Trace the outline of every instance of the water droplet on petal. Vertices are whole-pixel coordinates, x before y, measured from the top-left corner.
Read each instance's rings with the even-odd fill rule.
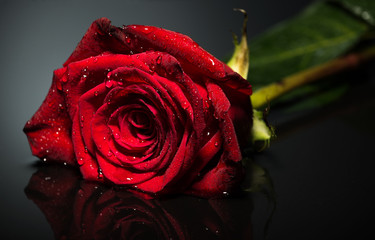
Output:
[[[97,177],[98,179],[102,179],[103,178],[103,174],[101,169],[98,169],[98,176]]]
[[[107,88],[111,88],[113,84],[111,80],[110,80],[106,81],[105,87],[106,86]]]
[[[216,141],[214,144],[215,147],[218,147],[219,145],[220,144]]]
[[[87,77],[87,75],[85,73],[83,76],[82,74],[81,81],[84,81]]]
[[[81,125],[79,126],[84,127],[84,117],[82,114],[80,121],[81,119],[80,124]]]
[[[182,108],[183,106],[183,109],[187,109],[189,107],[186,101],[184,101],[183,104]]]
[[[81,157],[80,156],[77,160],[77,162],[80,166],[84,164],[84,159]]]
[[[131,40],[129,37],[129,36],[126,35],[125,38],[126,43],[129,44],[130,44]]]
[[[161,64],[162,58],[163,57],[159,55],[156,60],[156,62],[158,65]]]
[[[110,151],[108,151],[107,156],[110,157],[114,154]]]
[[[119,139],[121,137],[119,133],[115,133],[114,136],[115,139]]]
[[[64,110],[64,106],[61,104],[58,105],[58,106],[60,110]]]
[[[95,91],[94,94],[94,96],[98,96],[98,91]]]

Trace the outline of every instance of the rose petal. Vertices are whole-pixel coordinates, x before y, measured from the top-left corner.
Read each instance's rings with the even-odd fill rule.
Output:
[[[71,63],[75,62],[107,52],[129,54],[131,49],[130,49],[117,37],[115,37],[111,34],[115,32],[120,32],[120,29],[110,25],[111,21],[106,18],[100,18],[93,22],[79,43],[76,48],[68,59],[64,64],[64,67]]]
[[[223,153],[216,167],[205,173],[201,179],[198,178],[186,192],[186,193],[207,198],[213,197],[224,196],[228,195],[230,193],[235,193],[240,190],[240,183],[243,181],[244,171],[241,163],[227,162]]]
[[[223,146],[224,150],[223,154],[225,157],[226,161],[233,161],[237,162],[242,160],[241,152],[238,143],[237,138],[233,124],[232,120],[228,114],[228,112],[231,106],[230,103],[222,89],[216,84],[208,81],[206,85],[212,102],[214,107],[215,115],[219,118],[220,126],[221,131],[224,142]]]
[[[53,82],[44,102],[42,104],[38,110],[30,120],[26,124],[23,131],[26,133],[33,155],[43,158],[57,162],[63,162],[71,165],[75,165],[74,158],[74,154],[72,142],[70,138],[72,122],[69,117],[62,92],[58,89],[57,85],[67,69],[63,68],[54,72]]]
[[[66,67],[69,63],[77,61],[106,52],[120,53],[127,54],[144,52],[150,50],[166,52],[173,56],[181,63],[184,70],[187,74],[197,76],[204,75],[217,80],[230,87],[248,95],[251,95],[251,87],[248,82],[222,62],[217,59],[202,48],[189,37],[185,35],[175,32],[151,26],[132,25],[121,28],[115,27],[111,25],[111,21],[105,18],[100,18],[92,23],[90,27],[72,54],[64,64]]]

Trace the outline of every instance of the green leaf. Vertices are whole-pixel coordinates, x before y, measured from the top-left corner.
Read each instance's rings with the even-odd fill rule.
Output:
[[[250,41],[250,67],[248,79],[253,86],[255,90],[259,87],[274,82],[278,81],[289,75],[323,63],[333,59],[348,51],[360,38],[368,29],[368,25],[349,14],[341,8],[321,1],[313,4],[300,14],[292,19],[283,22]]]
[[[375,26],[375,1],[373,0],[332,0],[332,2],[340,4],[342,6],[366,22],[374,26]]]
[[[319,108],[324,106],[338,99],[344,95],[349,89],[349,82],[343,82],[339,83],[335,82],[332,85],[331,82],[318,82],[318,83],[306,85],[296,89],[293,91],[281,97],[274,102],[274,104],[282,104],[290,101],[297,100],[290,104],[286,104],[288,105],[282,109],[286,113],[290,113],[305,110],[309,110]]]

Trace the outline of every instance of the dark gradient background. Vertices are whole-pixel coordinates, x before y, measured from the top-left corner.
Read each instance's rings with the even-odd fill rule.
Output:
[[[24,125],[42,103],[51,83],[53,70],[60,67],[71,53],[91,23],[97,18],[108,17],[114,25],[133,24],[154,25],[183,33],[191,37],[204,48],[221,60],[233,50],[231,31],[239,34],[242,23],[242,14],[232,11],[233,7],[246,9],[249,15],[248,33],[251,38],[281,20],[294,15],[311,1],[307,0],[295,0],[291,1],[269,0],[258,1],[252,0],[215,1],[179,0],[118,0],[96,1],[51,0],[13,1],[0,1],[0,70],[1,74],[0,89],[0,157],[0,237],[4,239],[50,239],[54,237],[45,218],[36,205],[25,197],[24,189],[36,168],[31,165],[37,160],[32,156],[25,136],[22,131]],[[366,233],[374,234],[374,183],[375,137],[374,124],[375,116],[374,83],[375,75],[372,64],[346,75],[350,78],[366,80],[351,93],[350,97],[321,110],[294,116],[283,116],[276,111],[270,119],[279,127],[278,138],[266,152],[256,157],[257,161],[267,168],[273,179],[277,195],[277,209],[269,229],[269,239],[336,239],[343,236],[359,237]],[[269,212],[269,206],[263,196],[254,196],[254,213],[243,218],[252,218],[255,239],[260,238]]]

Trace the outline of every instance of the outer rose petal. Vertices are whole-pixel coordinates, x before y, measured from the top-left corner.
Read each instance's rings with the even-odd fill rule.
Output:
[[[203,49],[189,37],[185,35],[171,31],[151,26],[130,25],[120,28],[110,25],[111,21],[106,18],[101,18],[92,23],[92,24],[74,51],[64,65],[65,66],[72,62],[77,61],[106,52],[120,53],[127,54],[144,52],[149,50],[166,52],[173,56],[181,63],[184,70],[188,75],[195,76],[203,75],[214,79],[232,88],[249,95],[251,94],[251,87],[248,82],[232,70],[225,64],[214,57]]]
[[[92,23],[91,25],[72,54],[64,64],[65,67],[70,63],[78,61],[107,52],[119,53],[130,54],[130,49],[124,44],[122,40],[112,36],[112,33],[120,31],[120,28],[115,27],[110,24],[112,22],[106,18],[100,18]]]
[[[44,101],[38,110],[30,120],[25,124],[24,131],[28,138],[33,155],[37,156],[37,157],[58,162],[63,162],[68,164],[75,165],[73,148],[71,138],[71,129],[72,123],[67,112],[66,106],[63,95],[61,91],[60,79],[62,78],[66,69],[62,68],[54,72],[54,75],[52,85]]]

